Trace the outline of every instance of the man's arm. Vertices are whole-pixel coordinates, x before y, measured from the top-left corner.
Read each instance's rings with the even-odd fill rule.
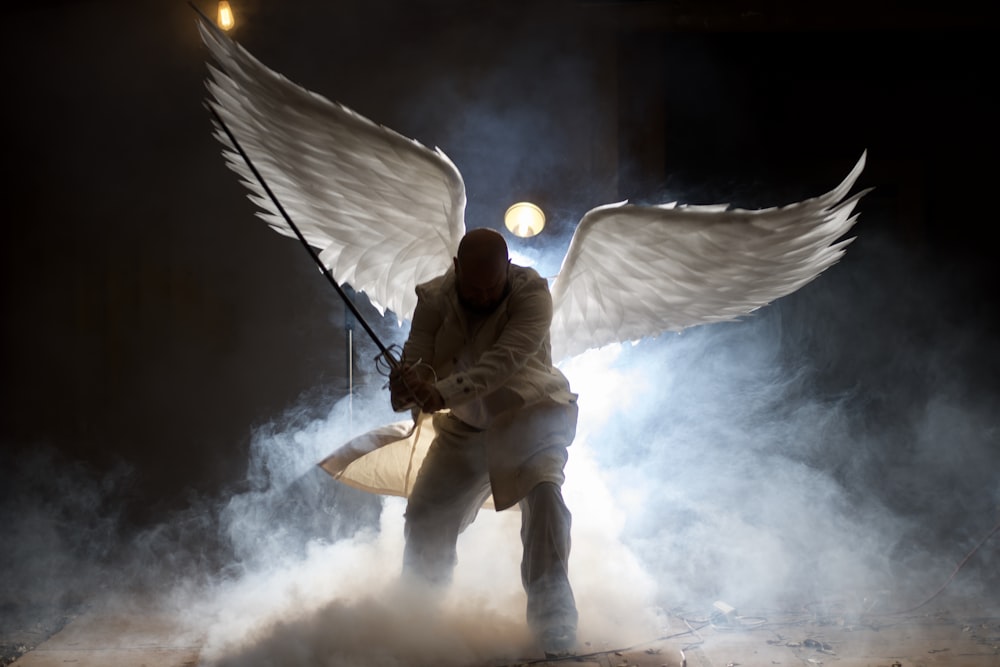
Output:
[[[526,288],[519,295],[513,296],[508,308],[510,318],[497,341],[483,353],[474,365],[462,372],[453,374],[437,382],[435,386],[442,396],[444,405],[454,407],[474,399],[482,397],[505,385],[512,376],[525,366],[529,358],[537,353],[548,335],[552,319],[552,299],[544,280],[539,278],[539,283]]]

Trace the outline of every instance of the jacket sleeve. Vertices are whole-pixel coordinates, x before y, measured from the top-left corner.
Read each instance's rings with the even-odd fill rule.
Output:
[[[441,310],[423,286],[418,286],[416,290],[417,294],[417,302],[411,322],[411,328],[403,349],[403,358],[406,363],[413,364],[420,362],[433,364],[436,334],[441,326],[443,317]]]
[[[436,383],[436,387],[441,393],[447,407],[455,407],[476,398],[481,398],[503,387],[511,377],[521,370],[540,349],[547,339],[552,320],[552,299],[544,280],[537,279],[523,289],[511,295],[507,308],[508,320],[502,332],[494,344],[481,354],[476,363],[464,371],[452,374]]]

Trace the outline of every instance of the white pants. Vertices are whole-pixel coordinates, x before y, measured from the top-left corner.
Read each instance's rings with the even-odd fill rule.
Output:
[[[435,417],[436,437],[423,463],[407,505],[405,529],[404,573],[438,585],[449,584],[456,560],[457,537],[474,519],[491,492],[485,444],[485,432],[472,428],[451,415]],[[548,480],[535,485],[519,503],[522,514],[521,536],[523,548],[521,567],[522,583],[527,594],[527,619],[530,627],[537,632],[557,626],[576,628],[578,615],[568,577],[571,515],[563,500],[559,484]],[[526,462],[526,466],[540,468],[532,472],[538,479],[561,480],[567,454],[565,447],[554,447],[541,451]]]

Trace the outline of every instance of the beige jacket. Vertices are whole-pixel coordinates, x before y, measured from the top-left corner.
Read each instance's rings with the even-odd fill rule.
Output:
[[[494,502],[499,510],[514,503],[540,481],[562,482],[561,469],[551,473],[533,471],[527,462],[547,448],[565,448],[571,444],[576,428],[576,397],[564,375],[552,365],[549,333],[552,317],[552,301],[546,280],[531,268],[510,265],[510,291],[494,312],[471,327],[457,296],[454,269],[417,287],[418,299],[403,357],[409,364],[420,360],[433,366],[437,379],[435,386],[454,415],[485,430]]]

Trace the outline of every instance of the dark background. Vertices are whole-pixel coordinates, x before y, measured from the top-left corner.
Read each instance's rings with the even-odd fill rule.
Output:
[[[850,385],[880,396],[900,392],[920,358],[879,371],[880,353],[858,354],[866,331],[891,319],[899,336],[923,337],[932,349],[940,326],[973,342],[951,357],[950,381],[961,378],[969,399],[996,406],[998,324],[994,202],[997,143],[993,25],[969,1],[911,7],[912,3],[670,2],[342,2],[236,0],[236,39],[272,69],[377,121],[448,153],[466,177],[469,226],[500,227],[506,205],[530,195],[549,211],[551,252],[541,263],[552,274],[575,222],[592,206],[622,199],[769,206],[817,195],[836,185],[866,149],[869,163],[857,186],[875,188],[860,204],[859,239],[823,281],[841,294],[880,294],[890,308],[864,310],[823,330],[824,299],[794,295],[780,305],[793,331],[796,316],[820,325],[795,339],[822,371],[816,381],[832,391]],[[15,508],[57,504],[66,489],[92,489],[94,506],[57,509],[68,523],[113,515],[115,532],[147,527],[203,498],[225,493],[244,479],[252,430],[298,406],[321,411],[348,389],[344,309],[297,245],[265,228],[222,158],[203,105],[206,51],[199,42],[193,10],[183,2],[140,3],[96,1],[31,3],[4,10],[2,45],[4,96],[2,317],[4,503]],[[379,381],[366,358],[355,369],[358,386]],[[391,317],[375,322],[389,339],[401,332]],[[896,453],[888,452],[873,479],[891,472]],[[527,254],[539,253],[545,240],[513,245]],[[982,505],[995,508],[995,475]],[[836,305],[850,311],[850,295]]]

